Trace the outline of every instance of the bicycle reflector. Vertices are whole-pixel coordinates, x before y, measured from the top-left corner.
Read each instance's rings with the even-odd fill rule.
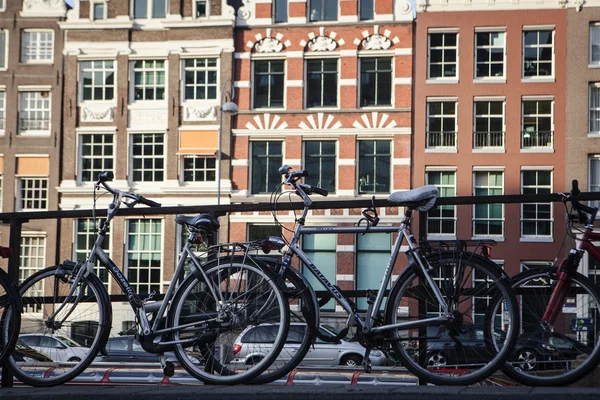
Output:
[[[261,245],[261,249],[265,254],[269,254],[272,250],[276,250],[278,251],[282,249],[285,245],[285,242],[280,237],[274,236],[272,236],[268,238],[270,239],[264,239]]]
[[[1,247],[0,245],[0,257],[3,258],[9,258],[12,254],[12,249],[7,247]]]
[[[483,245],[482,248],[482,255],[486,258],[491,258],[492,253],[490,245]]]

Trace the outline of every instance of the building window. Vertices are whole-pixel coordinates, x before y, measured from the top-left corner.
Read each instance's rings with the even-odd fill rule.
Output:
[[[273,14],[275,23],[281,23],[288,22],[288,0],[273,0]]]
[[[114,167],[114,155],[113,134],[82,134],[80,137],[80,178],[82,182],[96,182],[98,178],[98,173],[105,171],[113,171]]]
[[[0,212],[2,212],[3,208],[3,171],[0,170]],[[0,162],[2,162],[1,160]]]
[[[503,236],[504,214],[504,208],[502,204],[476,204],[474,207],[473,230],[473,236]],[[503,194],[503,171],[478,171],[474,173],[474,187],[473,194],[476,196],[490,196]]]
[[[336,182],[336,142],[332,141],[307,141],[304,143],[305,149],[305,159],[303,164],[310,175],[304,178],[306,184],[313,186],[324,188],[330,192],[335,194]]]
[[[521,148],[526,149],[553,148],[553,117],[552,113],[553,105],[553,100],[525,100],[522,102],[523,112],[523,127]]]
[[[357,250],[356,255],[356,290],[379,290],[383,276],[389,260],[391,249],[391,233],[370,233],[365,235],[360,234],[356,235]],[[359,310],[367,310],[368,306],[366,298],[362,297],[357,299],[357,306]],[[381,305],[383,311],[384,304]]]
[[[217,99],[218,70],[216,58],[202,58],[200,59],[188,59],[184,60],[184,91],[185,100],[198,100]]]
[[[523,203],[521,206],[521,237],[552,237],[552,203]],[[548,194],[552,192],[552,171],[530,170],[521,171],[521,194],[525,195]]]
[[[386,106],[391,105],[392,81],[392,58],[361,58],[360,61],[360,106]]]
[[[7,30],[0,30],[0,69],[6,69],[7,67],[8,45],[7,41],[8,35]]]
[[[93,3],[92,4],[92,18],[94,21],[107,19],[106,18],[105,13],[105,8],[106,6],[104,2],[95,2]]]
[[[482,325],[485,323],[485,316],[489,311],[489,306],[493,296],[476,296],[475,294],[483,294],[492,292],[496,290],[492,285],[495,282],[492,282],[489,275],[483,273],[479,270],[473,270],[473,283],[474,293],[472,298],[473,304],[472,313],[473,323],[479,326],[474,332],[478,340],[483,340],[484,336]],[[501,308],[496,314],[496,318],[495,325],[500,326],[503,316]],[[493,261],[501,268],[504,269],[504,262]]]
[[[475,101],[474,107],[475,109],[475,116],[473,146],[474,149],[498,148],[504,148],[504,101]]]
[[[18,179],[18,191],[19,195],[18,200],[18,211],[47,210],[48,208],[48,179],[45,177],[22,177]]]
[[[498,78],[505,76],[505,32],[476,32],[476,77],[479,78],[493,77]]]
[[[74,249],[74,255],[76,260],[81,261],[86,261],[91,250],[96,240],[98,227],[103,219],[97,219],[95,224],[93,219],[89,218],[90,219],[78,219],[75,224],[76,226]],[[102,281],[108,290],[109,276],[109,271],[97,260],[95,267],[95,273]],[[110,256],[110,233],[107,232],[102,249]]]
[[[439,205],[428,212],[427,223],[427,231],[428,235],[445,235],[456,236],[456,207],[451,205]],[[440,197],[454,197],[456,194],[456,184],[455,179],[456,175],[456,171],[428,171],[426,177],[428,185],[435,185],[438,189]]]
[[[284,64],[284,60],[267,60],[263,61],[254,61],[254,108],[273,107],[284,107],[284,83],[285,79]]]
[[[167,0],[133,0],[133,17],[136,19],[166,18]]]
[[[590,193],[591,192],[600,192],[600,155],[590,155],[589,160],[588,183]],[[590,201],[589,204],[592,207],[596,207],[600,208],[600,201]]]
[[[134,62],[134,100],[161,100],[165,99],[166,75],[165,64],[165,60],[141,60]]]
[[[302,248],[309,258],[321,272],[332,284],[336,284],[337,260],[336,254],[337,242],[337,234],[315,234],[311,235],[303,235],[302,240]],[[303,274],[315,291],[319,291],[326,290],[324,286],[318,281],[305,265],[303,265]],[[332,299],[320,308],[322,311],[335,311],[335,300]]]
[[[458,33],[428,33],[429,44],[428,61],[428,78],[434,79],[437,78],[457,78],[458,58],[457,60],[458,44]]]
[[[252,241],[269,238],[270,236],[274,236],[281,237],[282,235],[282,230],[280,226],[276,225],[268,225],[248,224],[248,235],[247,240]]]
[[[554,49],[553,40],[554,32],[551,30],[539,30],[534,31],[525,31],[523,34],[523,77],[541,77],[553,75],[553,59]]]
[[[374,0],[359,0],[359,5],[360,9],[359,10],[360,20],[370,20],[374,19]]]
[[[338,59],[310,59],[306,61],[307,67],[307,107],[337,107],[338,78]]]
[[[590,39],[589,37],[590,45],[589,56],[590,60],[590,64],[600,64],[600,25],[594,25],[590,25]]]
[[[37,272],[46,267],[45,255],[46,243],[46,238],[42,236],[26,236],[21,238],[21,250],[19,270],[19,284],[20,284]],[[29,305],[23,305],[23,312],[34,313],[42,312],[42,304],[31,304]],[[28,294],[40,296],[45,295],[43,282],[34,289],[34,288],[28,290]]]
[[[100,60],[96,61],[86,61],[80,63],[80,67],[82,87],[82,97],[83,101],[105,101],[114,99],[115,85],[115,62],[111,60]]]
[[[22,32],[21,63],[51,63],[53,59],[54,31],[39,31],[25,30]]]
[[[309,16],[310,22],[323,21],[336,21],[338,17],[338,0],[310,0],[309,12]]]
[[[457,122],[457,101],[427,101],[427,123],[426,148],[431,149],[456,149]]]
[[[359,145],[359,194],[374,193],[390,193],[390,188],[391,156],[390,145],[390,141],[382,140],[360,140]]]
[[[183,157],[183,168],[184,182],[216,182],[216,161],[215,157],[208,157],[192,155],[187,155]]]
[[[133,178],[133,182],[160,182],[164,181],[164,173],[165,169],[164,164],[165,159],[164,152],[164,134],[132,134],[132,166],[131,170]]]
[[[276,141],[254,141],[252,144],[252,194],[271,193],[281,182],[281,175],[278,171],[282,164],[282,142]]]
[[[37,91],[33,92],[20,92],[19,134],[34,133],[50,134],[50,96],[50,92],[46,91]]]
[[[6,96],[4,91],[0,91],[0,130],[4,130],[5,129],[6,109],[6,105],[5,98]]]
[[[600,131],[600,85],[597,83],[592,83],[589,87],[589,132],[598,134]]]
[[[195,6],[195,16],[196,18],[200,18],[207,17],[208,15],[207,1],[205,0],[195,0],[194,4]]]
[[[136,292],[139,294],[148,294],[155,291],[160,293],[161,289],[162,255],[162,219],[137,219],[127,221],[127,278]]]

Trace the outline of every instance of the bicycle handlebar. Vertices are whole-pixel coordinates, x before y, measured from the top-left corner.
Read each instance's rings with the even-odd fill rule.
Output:
[[[598,208],[596,207],[590,207],[579,203],[578,197],[581,192],[580,192],[578,184],[578,180],[572,180],[572,187],[569,198],[565,200],[570,200],[573,208],[577,211],[578,218],[580,223],[593,225],[595,221]],[[590,218],[586,217],[589,213]]]
[[[161,204],[152,200],[146,198],[139,194],[135,194],[121,191],[117,189],[114,189],[107,184],[106,181],[111,181],[114,177],[113,172],[109,171],[105,171],[98,174],[98,179],[96,183],[96,187],[102,186],[110,193],[116,196],[120,194],[122,196],[133,200],[133,203],[126,203],[128,207],[132,207],[139,203],[146,205],[150,207],[161,207]]]

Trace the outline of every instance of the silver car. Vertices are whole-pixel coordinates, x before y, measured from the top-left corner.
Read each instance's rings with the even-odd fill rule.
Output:
[[[341,340],[331,343],[325,342],[317,338],[314,344],[301,362],[300,366],[325,366],[334,367],[340,365],[356,367],[361,365],[365,350],[360,344]],[[230,363],[238,366],[252,364],[264,356],[271,349],[273,337],[276,333],[277,327],[273,325],[265,324],[247,328],[237,337],[233,347],[233,358]],[[278,361],[282,361],[287,355],[291,355],[298,348],[307,328],[306,324],[292,322],[285,345],[285,349],[281,352]],[[373,366],[384,365],[387,357],[380,351],[374,349],[369,355]],[[336,336],[332,331],[321,326],[320,330],[322,334],[331,337]]]

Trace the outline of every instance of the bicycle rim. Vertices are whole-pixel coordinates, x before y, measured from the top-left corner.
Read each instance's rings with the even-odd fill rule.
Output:
[[[449,307],[450,321],[444,323],[420,328],[390,330],[390,339],[394,350],[401,360],[403,365],[413,373],[431,383],[443,385],[466,385],[482,381],[498,369],[508,357],[518,329],[518,319],[512,317],[517,313],[516,299],[510,287],[498,274],[496,265],[471,253],[465,252],[443,252],[427,258],[430,264],[430,274]],[[423,276],[419,267],[413,264],[407,272],[394,284],[386,313],[388,324],[438,317],[444,314],[431,286]],[[492,340],[498,345],[491,345]]]
[[[239,384],[254,378],[266,369],[275,359],[283,346],[289,327],[289,313],[287,300],[271,275],[262,268],[255,265],[242,264],[234,261],[224,261],[205,270],[212,286],[217,290],[216,298],[202,277],[192,276],[186,280],[176,294],[170,319],[172,328],[188,324],[185,328],[176,330],[173,334],[173,341],[188,341],[175,347],[175,352],[180,363],[191,375],[206,383],[217,384]],[[246,341],[241,340],[251,331],[252,340]],[[189,358],[194,358],[202,362],[192,362]]]
[[[0,270],[0,359],[0,366],[2,366],[14,348],[17,342],[21,319],[21,313],[18,311],[20,307],[20,297],[17,289],[7,274]]]
[[[74,295],[68,301],[67,296],[72,285],[71,279],[72,267],[50,267],[31,276],[20,287],[23,305],[22,321],[19,336],[20,343],[27,347],[23,350],[13,352],[9,360],[10,366],[17,378],[24,383],[34,386],[53,386],[69,381],[84,371],[97,354],[100,343],[107,337],[110,324],[110,307],[107,294],[103,285],[95,275],[90,275],[78,285]],[[65,306],[62,310],[58,311],[63,302]],[[56,317],[50,317],[57,311]],[[79,302],[74,302],[77,297]]]
[[[573,383],[581,378],[597,365],[600,360],[600,326],[598,322],[600,306],[600,293],[593,282],[579,273],[570,274],[573,283],[553,325],[549,326],[542,322],[542,317],[556,283],[557,267],[533,269],[515,277],[513,283],[521,311],[521,331],[514,349],[508,361],[503,368],[503,372],[520,383],[535,386],[555,386]]]

